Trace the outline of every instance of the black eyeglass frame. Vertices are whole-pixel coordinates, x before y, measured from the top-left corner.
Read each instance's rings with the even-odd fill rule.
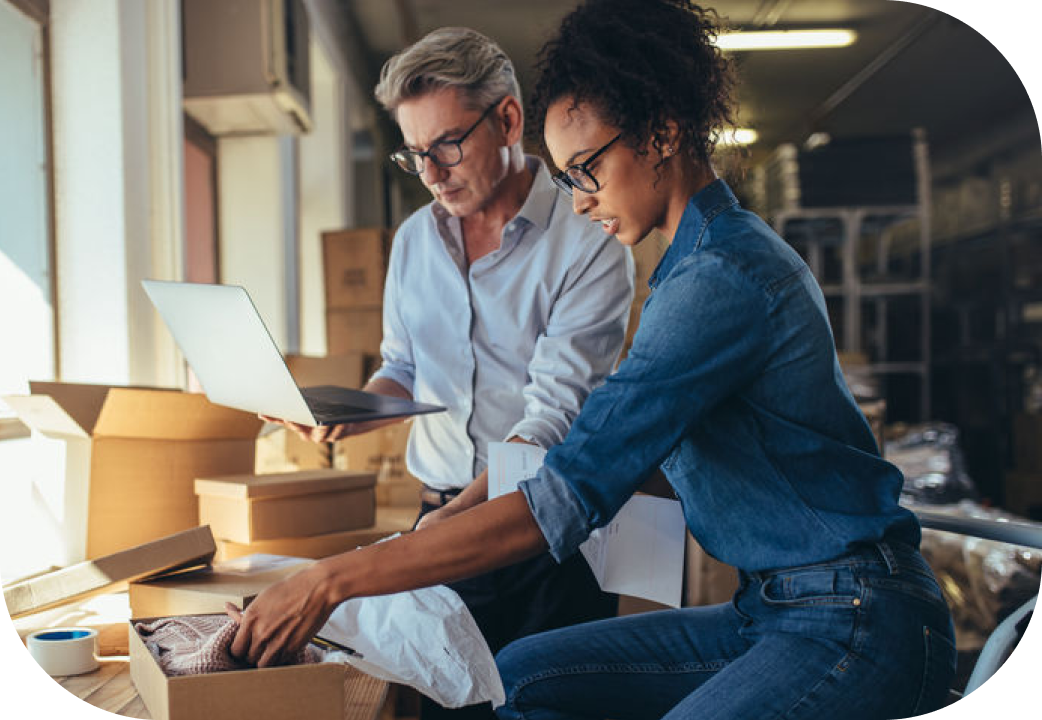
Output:
[[[490,105],[472,125],[459,138],[438,140],[425,151],[412,150],[403,146],[390,155],[389,159],[393,162],[403,171],[409,174],[418,176],[422,174],[423,168],[422,159],[426,158],[436,166],[444,168],[455,167],[463,161],[463,155],[462,144],[506,97],[505,95]],[[438,147],[455,146],[459,158],[449,163],[439,161],[434,155]],[[397,158],[404,159],[411,156],[416,159],[419,170],[414,170],[407,167]]]
[[[601,188],[600,183],[590,170],[589,166],[608,150],[614,143],[622,137],[621,131],[609,141],[581,163],[570,166],[551,176],[555,184],[569,195],[573,195],[573,188],[589,194],[598,192]],[[573,178],[573,173],[577,173],[580,178],[584,177],[589,179],[592,184],[592,190],[585,187]]]

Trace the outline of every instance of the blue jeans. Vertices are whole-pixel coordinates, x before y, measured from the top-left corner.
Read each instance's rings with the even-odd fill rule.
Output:
[[[930,569],[916,550],[895,542],[868,545],[833,561],[775,571],[741,574],[741,586],[730,604],[655,612],[600,621],[531,636],[510,644],[496,656],[506,691],[506,704],[496,711],[500,719],[555,720],[571,718],[739,720],[785,718],[864,720],[912,717],[942,707],[955,671],[954,633],[949,612]]]

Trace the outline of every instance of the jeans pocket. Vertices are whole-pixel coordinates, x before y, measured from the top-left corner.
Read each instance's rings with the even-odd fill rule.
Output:
[[[922,630],[924,657],[924,662],[921,687],[915,707],[914,715],[926,714],[942,707],[946,704],[950,686],[955,671],[957,655],[954,643],[943,634],[925,625]]]
[[[840,605],[855,606],[859,604],[862,592],[860,583],[849,567],[815,568],[775,574],[765,579],[760,589],[761,598],[766,605],[794,607],[820,605]]]

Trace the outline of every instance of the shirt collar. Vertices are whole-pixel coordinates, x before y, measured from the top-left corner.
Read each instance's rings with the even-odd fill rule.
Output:
[[[722,179],[716,179],[691,197],[685,209],[672,242],[649,280],[649,286],[652,290],[658,285],[662,278],[666,277],[679,262],[698,248],[708,224],[718,215],[724,211],[738,205],[738,200],[727,184]]]
[[[548,229],[559,192],[552,180],[544,162],[537,157],[525,155],[526,168],[532,172],[534,179],[527,198],[513,220],[525,220],[544,232]],[[436,219],[441,222],[446,222],[451,215],[441,204],[434,200],[432,204],[432,211]]]

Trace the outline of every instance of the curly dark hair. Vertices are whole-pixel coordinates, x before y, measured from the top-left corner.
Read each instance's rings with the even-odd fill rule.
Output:
[[[704,9],[686,0],[589,0],[565,17],[557,36],[546,44],[539,53],[537,65],[538,77],[529,106],[529,127],[540,144],[547,108],[562,97],[571,97],[576,105],[585,102],[591,104],[605,121],[619,128],[628,144],[640,153],[649,139],[658,151],[664,143],[668,120],[676,122],[679,128],[678,150],[700,163],[707,163],[722,128],[735,125],[732,98],[734,78],[731,60],[724,57],[713,41],[718,33],[719,17],[714,10]]]

